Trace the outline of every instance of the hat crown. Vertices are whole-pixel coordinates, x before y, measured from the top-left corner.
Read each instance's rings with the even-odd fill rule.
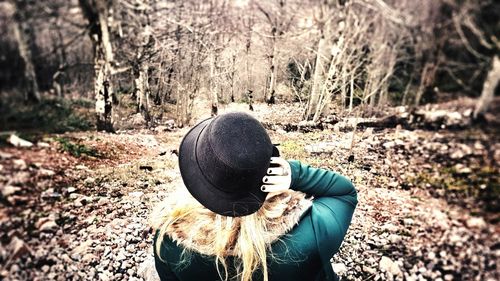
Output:
[[[264,129],[257,120],[245,114],[227,114],[221,116],[213,121],[211,125],[209,139],[218,160],[222,161],[230,167],[236,169],[253,169],[268,164],[270,155],[267,150],[272,146],[271,140]]]
[[[207,180],[219,189],[228,192],[245,192],[261,185],[261,180],[265,173],[269,165],[269,161],[272,154],[272,143],[267,133],[260,123],[250,115],[242,113],[228,113],[217,117],[207,126],[199,136],[197,148],[197,156],[199,166]]]

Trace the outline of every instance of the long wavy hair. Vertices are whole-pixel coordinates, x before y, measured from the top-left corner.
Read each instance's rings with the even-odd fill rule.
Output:
[[[268,281],[268,270],[267,263],[268,255],[272,255],[270,248],[271,243],[278,240],[284,231],[288,231],[296,221],[291,224],[277,219],[298,206],[300,200],[306,196],[289,190],[269,194],[262,207],[253,214],[241,217],[228,217],[219,215],[205,208],[190,195],[184,188],[177,188],[176,194],[169,195],[167,199],[156,206],[151,217],[151,224],[154,230],[159,230],[158,240],[155,250],[160,257],[161,242],[165,234],[169,235],[175,241],[183,240],[184,244],[181,260],[189,262],[189,251],[194,249],[202,254],[215,256],[216,267],[220,278],[226,280],[234,278],[244,281],[249,281],[256,270],[261,269],[264,281]],[[230,277],[227,260],[229,256],[235,257],[235,275]],[[175,198],[182,198],[183,203],[175,202]],[[189,230],[185,230],[185,225],[189,225]]]

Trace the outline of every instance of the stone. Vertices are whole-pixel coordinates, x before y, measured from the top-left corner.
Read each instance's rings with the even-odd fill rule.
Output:
[[[72,255],[77,254],[82,255],[87,252],[89,248],[92,244],[94,241],[95,240],[88,239],[73,249],[71,252]]]
[[[55,175],[56,173],[53,171],[48,169],[42,168],[39,171],[40,175],[48,177],[51,177]]]
[[[394,276],[402,275],[402,273],[397,263],[394,262],[389,258],[385,256],[383,256],[380,261],[379,264],[379,269],[383,272],[387,272],[393,275]]]
[[[397,244],[398,243],[402,240],[401,236],[394,234],[390,234],[387,239],[393,244]]]
[[[11,250],[11,254],[10,258],[13,260],[26,254],[31,254],[32,252],[31,248],[22,240],[18,237],[14,236],[9,244],[9,249]]]
[[[0,186],[1,194],[4,196],[2,197],[7,197],[16,193],[17,192],[18,192],[22,189],[19,187],[10,185],[6,185],[4,186]]]
[[[121,252],[117,254],[116,259],[116,260],[121,261],[126,259],[126,256]]]
[[[13,134],[8,137],[7,142],[11,144],[16,147],[32,147],[33,145],[34,144],[30,142],[19,137],[14,134]]]
[[[86,263],[90,263],[90,262],[98,260],[98,257],[95,255],[91,253],[88,253],[84,255],[81,259],[82,262]]]
[[[55,221],[53,219],[49,218],[40,218],[35,225],[39,231],[44,232],[54,232],[59,227]]]
[[[462,164],[456,164],[454,167],[456,173],[459,174],[466,175],[471,173],[472,172],[471,168],[467,167]]]
[[[364,265],[362,268],[364,273],[365,272],[370,274],[374,274],[376,273],[376,269],[371,267],[367,266]]]
[[[70,194],[71,194],[77,191],[78,190],[74,187],[68,187],[67,189],[67,193]]]
[[[5,160],[11,159],[13,156],[12,154],[0,151],[0,159]]]
[[[445,275],[444,276],[444,280],[446,281],[450,281],[454,279],[452,274],[447,274]]]
[[[346,274],[347,272],[347,267],[342,263],[335,263],[333,264],[332,265],[333,271],[340,276],[342,276]]]
[[[87,186],[93,185],[95,183],[95,179],[91,177],[89,177],[84,180],[84,184]]]
[[[410,218],[407,218],[403,220],[404,225],[409,226],[413,225],[414,224],[414,220]]]
[[[98,279],[102,281],[109,281],[110,279],[110,277],[108,277],[112,274],[107,270],[103,271],[103,272],[98,274]]]
[[[395,225],[391,223],[387,223],[383,225],[382,228],[385,231],[394,233],[398,231],[398,227]]]
[[[50,147],[50,144],[46,142],[39,141],[38,143],[37,141],[37,146],[42,148],[46,148]]]
[[[27,169],[28,166],[27,166],[26,162],[22,159],[15,159],[12,161],[13,165],[14,168],[19,170],[23,170]]]
[[[138,191],[134,192],[130,192],[128,195],[131,197],[141,198],[144,194],[144,192]]]
[[[17,273],[20,269],[18,265],[17,264],[13,264],[10,269],[10,272],[15,273]]]
[[[484,228],[487,226],[485,221],[483,218],[479,217],[470,217],[466,222],[467,227],[472,228]]]

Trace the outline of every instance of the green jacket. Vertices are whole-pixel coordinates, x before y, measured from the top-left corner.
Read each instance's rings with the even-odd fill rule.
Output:
[[[323,169],[313,168],[294,160],[290,161],[292,172],[292,180],[291,189],[315,196],[311,208],[304,213],[298,224],[278,241],[273,243],[271,247],[274,259],[268,259],[269,280],[303,281],[308,280],[338,280],[337,275],[333,272],[330,260],[334,254],[338,251],[350,224],[353,213],[357,203],[357,193],[351,181],[339,174]],[[213,257],[194,253],[189,263],[182,266],[178,266],[182,248],[165,235],[162,242],[160,254],[163,262],[155,252],[155,265],[161,280],[195,281],[204,280],[220,280]],[[262,280],[261,272],[255,272],[253,280]],[[155,235],[154,244],[154,250],[159,239]],[[231,259],[227,264],[232,264]]]

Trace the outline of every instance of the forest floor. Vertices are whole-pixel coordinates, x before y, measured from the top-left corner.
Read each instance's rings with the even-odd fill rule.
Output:
[[[364,129],[353,132],[333,125],[322,130],[288,131],[278,125],[269,130],[273,142],[278,143],[283,156],[316,166],[330,168],[351,178],[358,190],[359,202],[349,231],[340,251],[333,259],[334,270],[345,280],[500,280],[500,219],[498,209],[500,143],[498,134],[479,129],[468,128],[459,130],[407,130],[400,128]],[[1,246],[0,251],[0,280],[155,280],[152,259],[152,230],[148,224],[149,213],[158,202],[168,196],[179,180],[176,151],[186,128],[171,131],[161,128],[156,130],[138,130],[120,131],[115,134],[84,132],[43,135],[34,146],[25,148],[4,146],[0,148],[0,181],[2,193],[0,203]],[[256,105],[254,114],[263,121],[279,124],[299,121],[300,106],[277,106]],[[245,105],[235,105],[224,110],[241,109]]]

